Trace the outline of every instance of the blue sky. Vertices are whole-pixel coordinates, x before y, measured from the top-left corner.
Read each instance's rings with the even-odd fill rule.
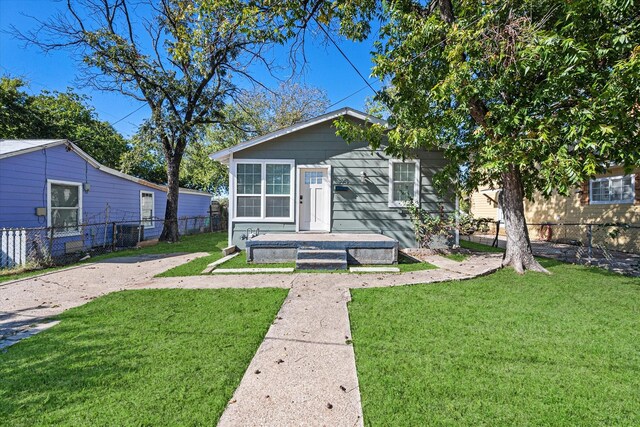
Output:
[[[11,24],[25,31],[37,27],[37,23],[33,18],[44,20],[64,8],[66,1],[52,0],[0,0],[0,74],[23,78],[31,83],[28,92],[37,93],[45,89],[63,91],[70,87],[91,97],[91,104],[95,109],[100,119],[114,123],[141,106],[141,103],[123,95],[101,92],[88,88],[82,88],[77,86],[78,65],[70,56],[68,52],[59,51],[46,54],[33,46],[26,46],[8,33]],[[306,45],[307,65],[304,71],[297,77],[297,81],[325,89],[332,104],[366,85],[332,44],[323,45],[319,40],[310,40]],[[370,59],[371,42],[357,43],[336,39],[345,53],[365,77],[369,76],[372,63]],[[116,129],[128,137],[134,133],[137,127],[149,114],[149,110],[145,107],[116,124]],[[372,91],[367,88],[342,102],[331,109],[347,106],[363,110],[366,98],[372,95]],[[274,88],[278,84],[264,70],[256,69],[254,78]],[[286,51],[276,52],[286,58]],[[380,86],[370,79],[375,89]],[[243,85],[242,80],[237,83]]]

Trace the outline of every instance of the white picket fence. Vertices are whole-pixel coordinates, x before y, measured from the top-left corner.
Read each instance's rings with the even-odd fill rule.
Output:
[[[27,234],[25,229],[6,229],[4,228],[0,230],[0,268],[12,268],[26,264],[27,252],[26,238]]]

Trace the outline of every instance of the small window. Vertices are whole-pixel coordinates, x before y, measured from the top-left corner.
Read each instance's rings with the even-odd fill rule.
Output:
[[[59,236],[80,234],[80,226],[82,219],[82,192],[80,183],[53,181],[48,181],[48,198],[49,204],[48,221],[48,225],[54,228],[54,233]]]
[[[389,207],[400,207],[404,206],[411,201],[418,203],[419,199],[419,193],[420,171],[418,160],[402,161],[391,160],[389,168]]]
[[[602,204],[633,203],[635,198],[635,175],[626,175],[624,176],[617,176],[598,178],[590,181],[590,197],[589,199],[591,204]]]
[[[140,201],[141,223],[145,229],[154,228],[155,224],[154,220],[154,193],[152,192],[140,191]]]

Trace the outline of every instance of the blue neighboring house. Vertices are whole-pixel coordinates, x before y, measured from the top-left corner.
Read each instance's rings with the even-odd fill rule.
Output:
[[[93,224],[103,224],[103,230],[110,228],[108,224],[128,222],[144,225],[144,240],[158,238],[162,230],[162,220],[165,214],[167,187],[149,182],[123,173],[101,164],[68,140],[0,140],[0,228],[65,227],[55,232],[57,236],[84,240],[84,247],[91,246],[90,239],[98,240],[98,233],[106,235],[107,231],[99,231],[87,226]],[[212,194],[188,189],[180,189],[178,217],[208,217]]]

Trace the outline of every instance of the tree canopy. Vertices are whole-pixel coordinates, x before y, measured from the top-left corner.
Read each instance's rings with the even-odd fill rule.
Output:
[[[66,2],[66,11],[40,24],[35,31],[26,33],[14,28],[19,37],[44,49],[66,49],[78,55],[82,66],[84,82],[100,90],[115,91],[147,103],[151,111],[146,130],[161,147],[166,163],[168,192],[164,226],[160,240],[176,241],[179,237],[177,224],[180,170],[182,159],[188,144],[199,139],[207,125],[224,122],[222,111],[226,102],[235,94],[237,77],[252,78],[247,69],[253,64],[269,65],[262,51],[279,38],[270,28],[270,22],[253,3],[240,0],[78,0]]]
[[[427,1],[405,0],[391,1],[339,0],[335,2],[319,1],[297,7],[298,13],[283,14],[284,20],[293,19],[288,28],[304,28],[313,20],[299,16],[316,15],[318,26],[338,21],[340,33],[358,41],[370,34],[372,18],[379,19],[381,24],[372,58],[374,63],[372,73],[386,85],[376,98],[389,110],[390,131],[375,125],[357,129],[345,122],[340,124],[340,134],[349,139],[363,139],[378,145],[383,136],[388,139],[388,153],[405,157],[417,148],[436,148],[444,150],[451,163],[440,177],[441,188],[454,181],[460,188],[474,189],[481,185],[502,187],[508,248],[503,265],[513,265],[518,272],[528,268],[543,270],[532,256],[521,200],[538,192],[546,196],[555,191],[566,194],[586,179],[614,164],[630,167],[640,165],[640,7],[635,1],[619,0],[558,2],[551,0],[510,0],[501,2],[436,0]]]
[[[94,109],[89,104],[89,97],[72,92],[71,88],[65,92],[55,92],[43,91],[38,94],[32,95],[25,90],[27,83],[20,78],[1,77],[0,82],[0,134],[2,138],[27,139],[69,139],[101,163],[114,168],[119,168],[120,158],[128,149],[126,141],[109,123],[98,119]]]
[[[329,102],[325,91],[315,87],[293,83],[281,85],[273,90],[261,88],[243,91],[237,96],[237,100],[226,105],[222,112],[226,118],[224,123],[209,126],[204,132],[202,138],[191,142],[185,152],[180,173],[180,186],[220,194],[227,191],[228,183],[228,171],[226,167],[210,159],[209,155],[216,151],[233,146],[252,138],[312,118],[325,112]],[[166,166],[162,154],[158,149],[158,145],[144,125],[131,141],[132,150],[123,156],[123,171],[150,180],[161,178]]]

